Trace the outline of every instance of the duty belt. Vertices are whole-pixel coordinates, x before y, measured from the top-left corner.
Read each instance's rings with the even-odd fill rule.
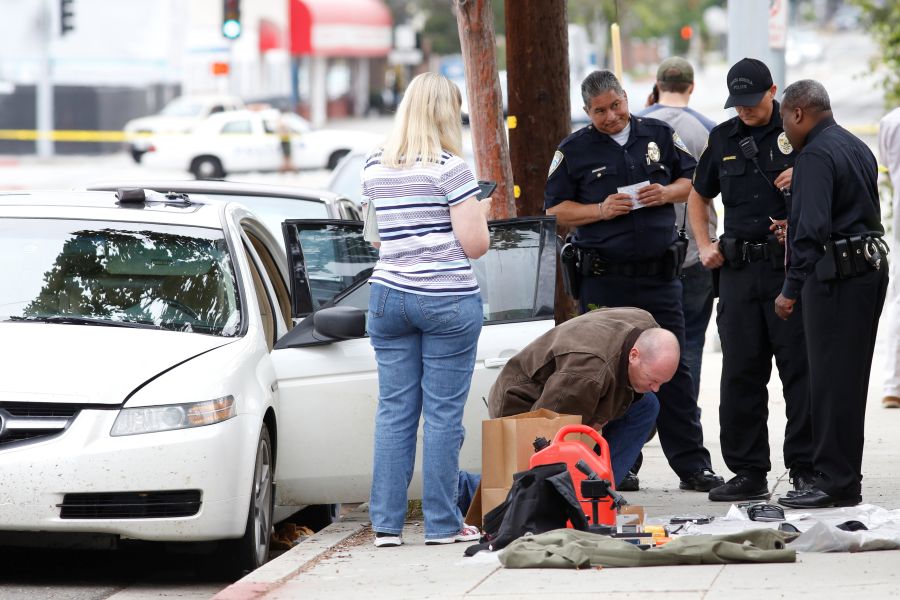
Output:
[[[874,271],[880,270],[889,250],[887,245],[880,235],[861,234],[847,237],[835,237],[826,243],[824,256],[820,259],[815,268],[817,277],[821,281],[828,281],[836,279],[847,279],[859,276]]]
[[[620,275],[631,277],[650,276],[660,276],[667,272],[668,268],[666,258],[662,257],[648,260],[624,262],[611,262],[604,259],[597,253],[588,249],[581,249],[581,261],[582,275],[587,276]]]

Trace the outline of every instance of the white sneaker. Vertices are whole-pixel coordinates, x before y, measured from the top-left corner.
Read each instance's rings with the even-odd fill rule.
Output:
[[[395,547],[403,545],[402,536],[398,534],[394,534],[379,532],[375,533],[374,543],[375,547]]]
[[[432,539],[426,539],[426,545],[438,545],[449,544],[457,542],[463,542],[476,541],[480,539],[481,535],[479,528],[471,525],[463,524],[463,526],[459,532],[454,536]]]

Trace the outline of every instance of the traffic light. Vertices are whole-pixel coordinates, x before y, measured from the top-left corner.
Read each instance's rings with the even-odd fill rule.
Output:
[[[69,32],[74,30],[74,0],[59,0],[60,12],[60,35],[63,36]]]
[[[223,0],[223,13],[222,32],[225,37],[232,40],[239,37],[242,29],[241,23],[240,6],[240,0]]]
[[[680,30],[680,35],[683,40],[690,40],[693,36],[693,29],[691,25],[684,25]]]

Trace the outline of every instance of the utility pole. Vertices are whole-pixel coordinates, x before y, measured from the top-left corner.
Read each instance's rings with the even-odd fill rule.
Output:
[[[496,43],[491,0],[456,0],[457,20],[464,64],[469,103],[470,126],[475,154],[476,169],[479,179],[489,179],[497,182],[497,188],[493,195],[492,218],[507,218],[517,216],[513,191],[513,178],[509,160],[509,151],[504,126],[502,108],[502,97],[497,70],[495,49]]]
[[[746,57],[758,59],[768,66],[779,95],[783,92],[786,79],[784,40],[786,33],[787,0],[729,0],[728,5],[728,60],[731,65]]]
[[[53,19],[50,4],[51,0],[43,0],[39,5],[36,26],[39,38],[39,75],[35,90],[37,139],[35,145],[37,156],[43,159],[53,157],[55,148],[52,136],[54,128],[54,109],[51,54],[50,48],[53,37],[52,28]]]
[[[548,170],[557,146],[571,131],[566,0],[506,0],[507,82],[510,121],[516,123],[509,131],[509,143],[513,177],[520,191],[517,206],[517,216],[544,215],[543,199]]]
[[[512,173],[520,194],[517,200],[517,215],[522,216],[543,215],[544,190],[550,165],[558,145],[571,132],[570,81],[568,50],[567,0],[506,0],[507,76],[510,129],[509,138]],[[565,293],[558,268],[555,302],[557,323],[561,323],[577,313],[574,301]],[[564,237],[569,229],[558,226],[557,233]]]

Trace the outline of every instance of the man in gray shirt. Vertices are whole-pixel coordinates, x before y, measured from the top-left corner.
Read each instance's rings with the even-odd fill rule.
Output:
[[[706,145],[709,132],[717,124],[687,106],[694,87],[694,73],[691,64],[683,58],[671,57],[660,63],[657,73],[658,102],[636,114],[661,120],[671,125],[693,156],[698,159]],[[703,347],[713,304],[713,285],[712,274],[700,263],[698,249],[690,226],[686,226],[686,233],[690,239],[683,268],[683,305],[685,324],[685,346],[682,353],[693,380],[693,394],[695,403],[698,397]],[[638,462],[619,487],[622,491],[636,491],[640,485],[636,475],[639,466]],[[676,215],[676,225],[680,228],[686,224],[686,203],[676,203],[674,207]],[[709,215],[709,238],[716,238],[717,218],[714,207],[710,204]]]

